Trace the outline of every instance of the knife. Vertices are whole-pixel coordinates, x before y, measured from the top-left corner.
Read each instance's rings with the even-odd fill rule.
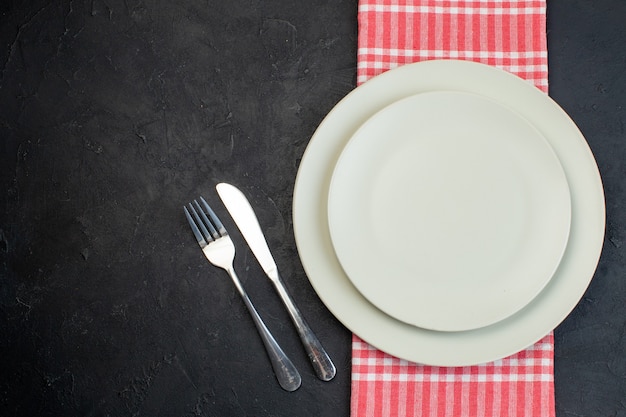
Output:
[[[276,264],[272,256],[261,228],[253,209],[244,194],[234,186],[226,183],[220,183],[215,187],[220,197],[264,271],[274,285],[289,313],[319,380],[329,381],[336,375],[336,368],[320,342],[302,316],[288,292],[281,278]]]

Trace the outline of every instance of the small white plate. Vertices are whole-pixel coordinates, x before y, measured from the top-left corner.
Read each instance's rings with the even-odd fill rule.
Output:
[[[540,133],[516,113],[494,101],[474,94],[446,91],[419,94],[396,102],[374,115],[352,137],[340,156],[331,181],[328,202],[330,235],[339,261],[354,285],[368,300],[386,313],[409,324],[438,331],[464,331],[491,325],[515,313],[527,304],[544,288],[558,266],[567,243],[571,218],[569,187],[558,158]]]
[[[554,329],[575,307],[592,279],[601,252],[605,227],[604,193],[597,165],[586,141],[574,123],[556,103],[530,83],[500,69],[468,61],[446,60],[432,60],[396,68],[368,81],[348,94],[324,119],[311,139],[300,163],[294,189],[293,208],[294,232],[299,255],[310,282],[325,305],[348,329],[373,346],[399,358],[425,364],[443,366],[465,366],[495,360],[517,352],[533,344]],[[537,128],[550,144],[559,159],[567,178],[571,196],[571,227],[569,240],[559,267],[544,289],[531,302],[518,312],[492,325],[461,332],[441,332],[424,329],[399,321],[374,306],[360,293],[345,274],[334,253],[328,226],[328,196],[330,180],[338,158],[347,142],[361,125],[382,108],[406,97],[430,91],[464,91],[488,97],[510,108]]]

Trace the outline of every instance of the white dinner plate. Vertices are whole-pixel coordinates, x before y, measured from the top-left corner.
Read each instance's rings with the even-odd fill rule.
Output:
[[[595,160],[582,134],[563,110],[545,94],[529,83],[499,69],[469,61],[435,60],[402,66],[375,77],[354,90],[338,103],[322,122],[311,139],[300,163],[295,185],[293,207],[294,233],[301,261],[311,283],[325,305],[346,327],[368,343],[394,356],[419,363],[443,366],[463,366],[499,359],[529,346],[554,329],[571,311],[584,293],[595,271],[602,247],[605,224],[604,197],[601,180]],[[356,289],[344,272],[333,250],[328,225],[327,207],[330,180],[337,160],[347,142],[361,125],[379,110],[408,96],[429,91],[464,91],[488,97],[512,109],[531,123],[547,139],[560,161],[568,181],[571,197],[571,227],[569,240],[558,269],[543,290],[527,305],[515,314],[490,326],[461,332],[444,332],[422,329],[395,319],[374,306]]]
[[[424,328],[441,331],[463,331],[490,325],[515,313],[531,301],[545,286],[558,266],[567,243],[570,226],[570,196],[566,178],[559,161],[545,138],[529,123],[513,111],[490,99],[464,92],[445,91],[419,94],[397,101],[377,113],[360,127],[341,153],[330,184],[328,210],[330,234],[339,262],[354,285],[370,302],[396,319]]]

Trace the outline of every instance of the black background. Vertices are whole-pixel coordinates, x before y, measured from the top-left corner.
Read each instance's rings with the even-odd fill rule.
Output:
[[[326,113],[356,85],[357,1],[215,0],[66,0],[62,1],[3,1],[0,13],[0,416],[349,416],[350,334],[325,308],[309,284],[296,254],[291,215],[291,201],[298,164],[310,137]],[[570,114],[584,133],[596,157],[606,189],[607,231],[603,253],[593,282],[574,312],[556,331],[555,377],[557,416],[626,416],[626,370],[625,199],[626,4],[620,0],[549,0],[548,13],[550,94]],[[214,185],[222,180],[239,186],[251,199],[290,292],[338,366],[337,378],[327,384],[316,379],[278,297],[239,235],[233,233],[238,249],[235,267],[265,322],[302,372],[303,386],[292,394],[279,389],[249,315],[226,273],[207,264],[190,232],[181,206],[199,194],[216,201]],[[236,230],[220,204],[214,205],[231,230]]]

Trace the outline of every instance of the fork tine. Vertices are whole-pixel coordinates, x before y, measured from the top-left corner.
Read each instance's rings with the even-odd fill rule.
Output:
[[[187,219],[193,232],[193,233],[197,240],[199,244],[203,247],[207,245],[207,243],[197,226],[191,215],[186,207],[184,205],[184,211]]]
[[[228,235],[228,234],[225,228],[215,213],[204,199],[203,197],[199,197],[202,202],[211,220],[215,225],[220,234],[220,235],[224,236]]]
[[[206,214],[197,201],[198,200],[194,200],[194,203],[199,213],[203,220],[203,222],[208,228],[208,232],[212,238],[216,240],[220,237],[220,235],[217,231],[212,222],[207,218]]]
[[[212,233],[210,233],[206,226],[208,224],[203,221],[198,213],[198,211],[194,207],[192,203],[191,204],[190,202],[189,207],[191,211],[192,212],[197,224],[202,232],[203,235],[207,242],[210,242],[214,240],[214,237]],[[199,210],[201,214],[202,212],[198,206],[198,210]],[[208,223],[209,227],[213,226]]]

